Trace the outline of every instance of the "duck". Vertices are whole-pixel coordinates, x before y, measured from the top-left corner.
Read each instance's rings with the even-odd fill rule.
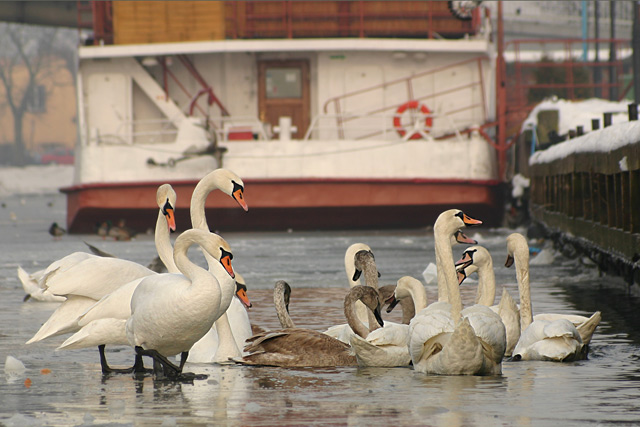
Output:
[[[505,357],[511,357],[514,348],[520,337],[520,315],[519,308],[516,303],[504,286],[499,304],[493,304],[496,293],[495,273],[494,273],[492,257],[487,249],[481,246],[472,246],[465,250],[460,260],[455,263],[458,274],[459,284],[463,283],[467,276],[475,272],[478,272],[478,291],[475,303],[490,307],[493,311],[499,315],[505,327],[506,337],[506,342]]]
[[[60,226],[59,226],[57,222],[53,222],[49,228],[48,233],[52,236],[53,236],[54,240],[60,240],[63,235],[66,234],[66,230]]]
[[[135,237],[138,233],[132,228],[127,226],[125,219],[120,219],[116,225],[109,228],[106,235],[108,237],[110,237],[117,241],[128,241]]]
[[[408,344],[414,370],[428,374],[457,375],[499,375],[506,345],[505,328],[499,316],[486,306],[474,305],[463,310],[453,257],[450,238],[458,230],[467,226],[482,224],[458,209],[450,209],[439,214],[434,226],[436,257],[442,267],[438,274],[444,276],[447,289],[446,293],[448,302],[438,301],[431,304],[417,313],[410,323]]]
[[[584,316],[577,318],[573,315],[544,314],[537,318],[533,317],[529,280],[529,251],[527,242],[525,237],[519,233],[512,233],[507,238],[507,260],[505,265],[509,267],[515,263],[517,280],[520,296],[520,319],[522,332],[519,340],[514,349],[512,359],[516,361],[523,360],[539,360],[563,362],[568,361],[581,360],[587,357],[589,343],[595,330],[601,319],[601,312],[597,311],[589,317]],[[573,322],[577,320],[583,321],[576,326]]]
[[[156,273],[146,267],[132,261],[117,258],[103,257],[82,252],[75,252],[51,264],[42,274],[39,285],[43,290],[42,294],[65,297],[65,299],[36,333],[26,344],[34,343],[50,337],[76,332],[81,328],[77,321],[81,315],[103,297],[130,282]],[[174,210],[176,196],[175,192],[169,184],[162,184],[156,192],[156,200],[159,210],[156,225],[155,241],[158,252],[166,254],[166,249],[171,247],[169,233],[176,228]],[[163,254],[163,261],[169,262],[167,257]]]
[[[125,326],[126,335],[130,345],[135,349],[137,356],[147,356],[152,358],[154,362],[153,374],[156,379],[179,380],[192,380],[197,377],[191,373],[182,373],[191,347],[209,331],[215,322],[228,308],[220,305],[224,294],[233,294],[236,284],[234,279],[235,275],[231,262],[233,255],[227,242],[217,234],[198,229],[191,229],[183,232],[176,240],[174,246],[174,261],[181,274],[169,273],[146,277],[136,288],[131,299],[131,315],[127,320]],[[189,260],[187,250],[195,243],[218,264],[209,264],[210,272]],[[180,365],[173,364],[167,357],[181,355]],[[138,374],[141,369],[137,358],[133,371]]]
[[[259,365],[285,367],[322,367],[357,366],[357,359],[349,345],[324,333],[310,329],[291,327],[267,332],[253,336],[248,340],[244,350],[247,354],[241,358],[233,359],[237,363],[247,365]],[[350,289],[344,300],[344,309],[345,315],[354,332],[365,337],[369,332],[367,327],[356,317],[355,301],[361,301],[374,312],[374,316],[381,327],[384,325],[380,312],[381,303],[379,294],[376,289],[365,285],[356,285]]]

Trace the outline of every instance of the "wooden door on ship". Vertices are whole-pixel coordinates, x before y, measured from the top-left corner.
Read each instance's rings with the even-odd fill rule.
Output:
[[[309,63],[305,60],[288,60],[284,61],[261,61],[258,65],[259,114],[262,121],[270,123],[272,127],[278,126],[279,117],[291,117],[292,123],[297,129],[291,136],[295,139],[301,139],[305,134],[310,122],[309,75]]]

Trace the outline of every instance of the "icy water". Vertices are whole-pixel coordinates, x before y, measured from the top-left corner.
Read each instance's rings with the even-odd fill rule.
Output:
[[[55,242],[46,231],[53,220],[64,224],[65,208],[63,195],[12,197],[0,201],[0,363],[10,354],[24,363],[27,372],[16,375],[0,374],[0,424],[19,426],[32,425],[133,425],[137,426],[180,425],[280,426],[285,425],[432,425],[437,426],[550,425],[628,425],[640,423],[640,327],[637,298],[628,294],[626,286],[619,278],[599,277],[596,270],[577,261],[557,256],[546,264],[541,257],[531,268],[533,312],[565,312],[588,314],[601,309],[604,318],[593,337],[589,360],[563,364],[548,362],[504,362],[501,377],[464,377],[424,376],[408,368],[380,368],[292,369],[187,364],[185,371],[208,374],[208,378],[189,384],[154,383],[152,377],[137,381],[127,375],[102,378],[96,349],[53,351],[66,337],[56,337],[28,346],[24,344],[55,309],[57,304],[23,301],[24,293],[15,271],[19,264],[31,273],[74,251],[85,250],[84,240],[116,255],[146,264],[154,255],[153,237],[145,234],[130,242],[103,241],[96,236],[66,236]],[[252,233],[223,233],[234,251],[234,268],[245,277],[254,307],[248,311],[252,322],[267,329],[278,327],[272,300],[272,287],[280,278],[292,285],[291,316],[298,326],[320,330],[343,321],[342,305],[347,286],[343,263],[344,250],[352,243],[363,242],[372,246],[381,275],[381,285],[393,283],[401,276],[411,275],[422,279],[422,271],[434,258],[432,233],[427,230],[408,231]],[[468,232],[493,253],[497,283],[517,296],[514,270],[502,267],[506,255],[505,238],[512,230],[478,229]],[[107,354],[112,365],[130,365],[133,354],[131,348],[113,348]],[[463,301],[472,303],[476,289],[473,283],[462,286]],[[430,302],[436,295],[435,283],[427,286]],[[399,321],[398,309],[384,319]],[[453,253],[458,257],[465,248],[457,246]]]

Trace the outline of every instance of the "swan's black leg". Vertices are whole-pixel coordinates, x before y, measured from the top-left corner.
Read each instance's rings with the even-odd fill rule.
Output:
[[[154,373],[157,379],[162,380],[187,381],[191,381],[194,379],[204,379],[208,377],[207,375],[198,375],[191,373],[182,373],[181,371],[187,358],[189,352],[183,352],[181,355],[181,361],[180,366],[177,366],[164,356],[155,350],[146,350],[137,346],[136,351],[138,355],[152,357],[154,361]]]
[[[100,354],[100,358],[102,373],[105,375],[116,373],[131,373],[134,368],[111,368],[108,364],[106,359],[105,350],[105,344],[97,346]]]
[[[188,351],[186,352],[182,352],[181,355],[180,363],[179,368],[179,372],[181,373],[186,362],[188,357],[189,352]]]

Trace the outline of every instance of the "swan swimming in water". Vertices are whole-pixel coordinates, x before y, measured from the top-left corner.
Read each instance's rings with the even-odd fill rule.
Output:
[[[239,359],[234,359],[237,363],[251,365],[261,365],[287,367],[320,367],[353,366],[357,365],[357,360],[348,344],[342,342],[321,332],[309,329],[292,327],[261,333],[250,338],[244,350],[248,354]],[[365,285],[357,285],[350,289],[344,301],[345,315],[352,329],[361,336],[368,335],[368,329],[357,317],[354,302],[359,300],[372,310],[380,326],[384,325],[380,313],[381,302],[377,290]],[[288,317],[288,313],[281,312],[282,317]],[[280,309],[284,306],[279,304]],[[286,319],[285,324],[289,324]]]
[[[364,277],[366,285],[378,289],[378,280],[380,273],[378,272],[373,253],[370,247],[363,243],[356,243],[348,247],[345,254],[345,269],[349,282],[351,288],[361,284],[361,278]],[[351,336],[355,334],[347,322],[329,327],[324,333],[345,343],[349,344]],[[372,325],[371,330],[379,328],[378,323],[373,314],[362,302],[356,300],[355,305],[356,314],[360,322],[367,326]]]
[[[568,361],[583,359],[587,357],[587,347],[585,343],[585,338],[588,343],[601,318],[600,312],[596,312],[589,318],[583,317],[585,319],[577,328],[570,319],[577,320],[571,315],[543,315],[535,319],[532,313],[529,280],[529,249],[525,237],[518,233],[513,233],[507,237],[508,256],[506,266],[510,266],[515,262],[518,286],[520,294],[521,336],[513,352],[513,360],[535,360]]]
[[[478,272],[478,288],[476,300],[476,304],[484,305],[489,307],[500,316],[505,327],[506,335],[506,343],[505,356],[510,357],[520,337],[520,314],[519,309],[515,302],[508,292],[504,287],[500,302],[497,306],[493,304],[496,292],[495,276],[493,268],[492,258],[487,249],[481,246],[473,246],[465,250],[460,260],[456,262],[456,269],[458,273],[459,284],[463,283],[467,276],[475,272]]]
[[[463,310],[450,241],[451,236],[458,230],[466,226],[481,224],[479,220],[474,220],[459,210],[451,209],[440,214],[434,226],[434,233],[437,258],[443,267],[439,274],[443,274],[447,288],[448,302],[439,301],[418,312],[410,324],[409,335],[409,350],[415,371],[430,374],[459,375],[493,375],[501,373],[501,364],[506,345],[505,330],[499,316],[486,306],[476,305]]]

